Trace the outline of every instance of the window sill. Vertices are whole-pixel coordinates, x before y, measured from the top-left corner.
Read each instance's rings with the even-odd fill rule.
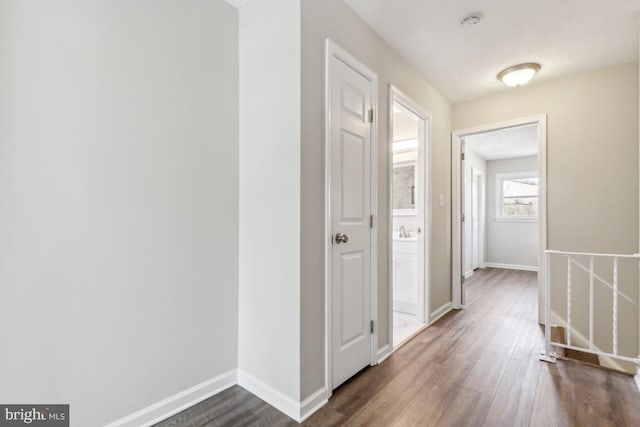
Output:
[[[538,222],[538,217],[494,217],[494,221],[499,222],[509,222],[528,223],[534,223]]]

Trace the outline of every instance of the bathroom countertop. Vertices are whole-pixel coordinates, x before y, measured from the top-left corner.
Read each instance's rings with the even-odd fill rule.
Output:
[[[412,236],[407,238],[403,237],[394,236],[393,239],[395,241],[400,241],[413,242],[417,242],[417,236]]]

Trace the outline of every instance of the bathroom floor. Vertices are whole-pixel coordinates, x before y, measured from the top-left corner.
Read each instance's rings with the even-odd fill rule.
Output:
[[[393,314],[393,323],[394,327],[393,334],[393,347],[396,347],[422,327],[424,326],[424,323],[417,321],[416,316],[410,314],[394,311]]]

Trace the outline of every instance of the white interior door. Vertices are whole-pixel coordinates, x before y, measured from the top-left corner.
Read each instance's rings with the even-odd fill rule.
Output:
[[[417,320],[426,324],[429,314],[427,311],[428,304],[426,295],[427,291],[427,282],[426,277],[428,273],[426,267],[428,254],[427,249],[428,228],[426,224],[426,217],[428,194],[427,186],[431,184],[427,179],[427,120],[417,115],[418,119],[418,144],[417,183],[416,187],[418,222],[417,228],[418,250],[418,280],[417,284],[418,296],[418,305]]]
[[[471,194],[472,210],[472,267],[474,270],[480,267],[479,257],[480,249],[480,237],[479,228],[480,221],[479,198],[479,176],[472,170],[472,190]]]
[[[371,125],[369,117],[372,101],[372,82],[336,57],[331,57],[329,66],[330,78],[330,175],[330,196],[332,235],[331,266],[331,307],[332,389],[371,363],[371,229],[370,225],[371,205]]]
[[[469,237],[465,231],[465,220],[466,222],[465,213],[465,191],[467,176],[465,162],[465,144],[463,139],[460,145],[460,153],[461,153],[459,170],[460,176],[460,196],[459,203],[461,215],[460,214],[461,222],[459,225],[460,229],[460,246],[461,250],[460,263],[460,279],[461,283],[460,290],[460,302],[462,306],[466,303],[465,288],[465,278],[466,252],[466,241]]]

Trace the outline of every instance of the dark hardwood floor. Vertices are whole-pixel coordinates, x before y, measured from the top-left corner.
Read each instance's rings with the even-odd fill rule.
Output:
[[[467,282],[467,304],[464,310],[450,313],[406,344],[380,365],[366,369],[336,390],[328,404],[304,422],[305,426],[520,426],[640,426],[640,394],[632,376],[564,361],[551,364],[538,361],[538,354],[543,345],[543,333],[537,322],[537,293],[535,273],[494,269],[478,270]],[[256,397],[236,386],[159,424],[159,426],[281,426],[296,425],[291,420]]]

